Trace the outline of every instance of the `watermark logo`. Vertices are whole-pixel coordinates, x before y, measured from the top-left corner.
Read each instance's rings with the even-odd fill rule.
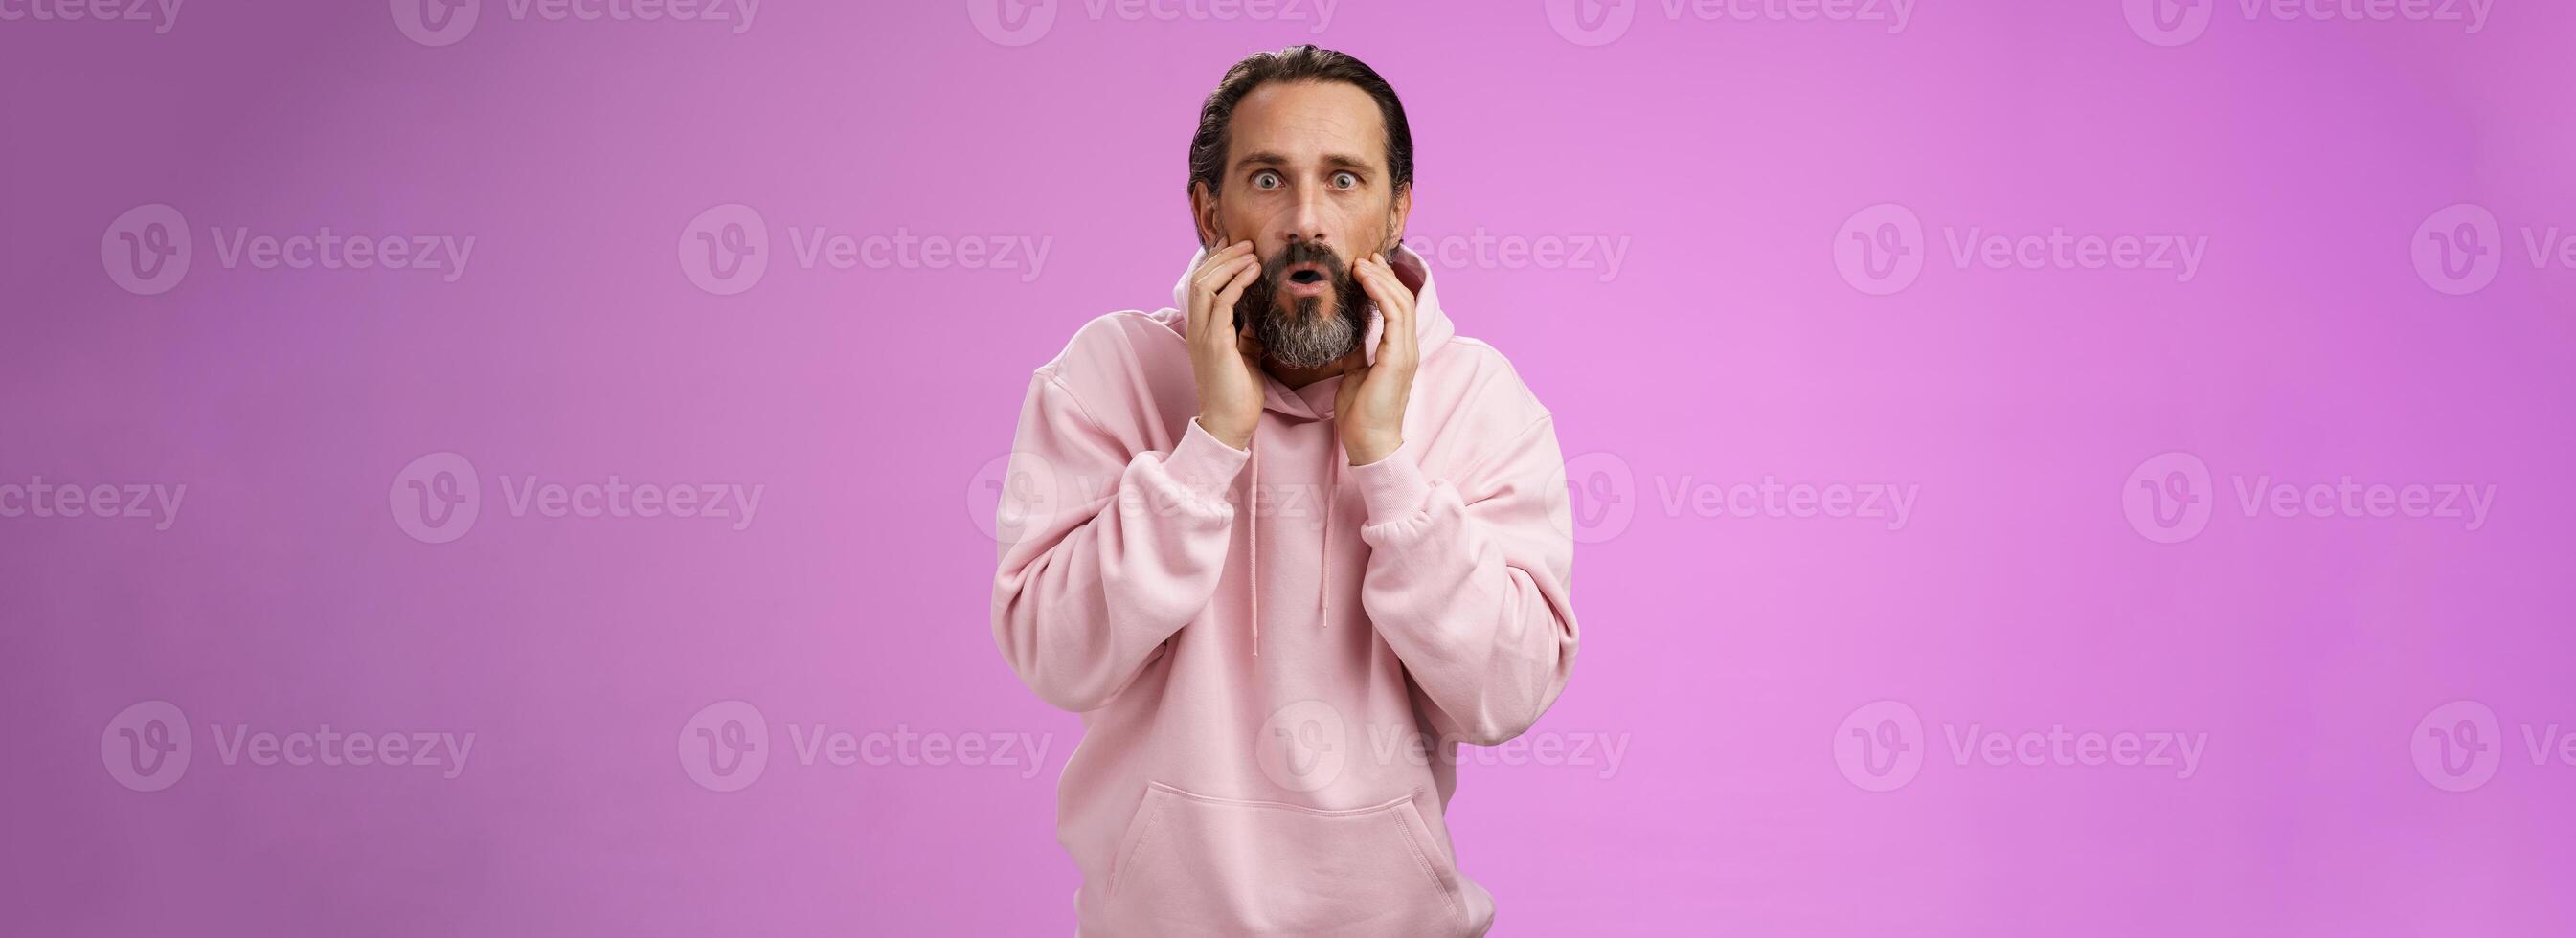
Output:
[[[703,210],[684,227],[677,246],[679,264],[685,276],[703,291],[723,297],[738,294],[757,284],[767,270],[770,255],[768,228],[759,212],[741,203],[726,203]]]
[[[1547,0],[1546,11],[1551,26],[1560,37],[1578,46],[1593,47],[1608,44],[1625,34],[1633,22],[1637,0]]]
[[[1053,236],[917,233],[901,225],[888,232],[859,233],[835,230],[827,225],[787,226],[788,261],[801,270],[926,270],[1017,271],[1023,283],[1037,279],[1052,248]],[[677,247],[680,269],[691,282],[714,295],[736,295],[756,285],[770,268],[772,239],[763,216],[747,205],[730,203],[706,209],[684,226]]]
[[[443,47],[462,40],[471,32],[480,14],[481,0],[390,0],[390,12],[399,31],[410,40],[425,47]]]
[[[1312,792],[1328,786],[1340,777],[1352,755],[1347,723],[1340,710],[1321,700],[1307,699],[1290,703],[1275,710],[1258,729],[1253,740],[1257,763],[1266,776],[1283,789],[1296,792]]]
[[[49,482],[42,476],[31,476],[26,483],[10,482],[0,483],[0,518],[110,518],[150,520],[155,531],[166,531],[174,524],[186,496],[186,484],[110,484],[84,485]]]
[[[1522,733],[1495,745],[1477,745],[1461,733],[1426,734],[1415,727],[1368,722],[1369,755],[1377,766],[1401,764],[1424,767],[1437,763],[1453,766],[1464,764],[1511,767],[1532,766],[1547,768],[1594,768],[1595,779],[1614,779],[1632,742],[1632,734],[1591,731],[1564,732],[1549,730]]]
[[[1439,269],[1514,270],[1568,270],[1594,272],[1595,282],[1608,283],[1619,274],[1632,239],[1626,235],[1586,234],[1496,235],[1479,223],[1467,235],[1408,236],[1401,240],[1404,246]]]
[[[0,23],[29,22],[53,23],[90,22],[148,23],[155,35],[167,34],[173,29],[184,0],[0,0]]]
[[[349,733],[324,722],[311,730],[270,731],[253,729],[249,723],[210,724],[217,762],[227,767],[246,763],[263,767],[422,767],[438,769],[442,778],[452,780],[464,773],[477,736],[474,732]],[[193,733],[180,709],[166,701],[156,700],[131,705],[109,721],[100,738],[101,757],[109,775],[128,790],[160,791],[176,784],[188,772],[193,756]]]
[[[1689,20],[1705,23],[1808,23],[1867,24],[1880,27],[1887,35],[1901,34],[1910,22],[1915,0],[1653,0],[1652,6],[1668,23]],[[1644,0],[1549,0],[1545,8],[1551,25],[1560,37],[1578,46],[1595,47],[1608,44],[1626,33]]]
[[[2207,732],[2070,730],[2062,723],[2053,723],[2045,730],[2009,731],[1989,729],[1984,723],[1943,722],[1946,755],[1955,766],[2089,768],[2171,768],[2178,782],[2196,776],[2209,742]],[[1885,792],[1904,787],[1918,776],[1930,747],[1920,715],[1907,703],[1882,699],[1853,710],[1835,729],[1835,760],[1847,780],[1866,791]]]
[[[1015,767],[1021,780],[1033,779],[1043,770],[1054,739],[1053,734],[1003,731],[978,732],[921,731],[899,721],[892,730],[875,730],[859,733],[818,722],[802,724],[791,722],[785,724],[796,763],[807,768],[822,765],[838,767]]]
[[[1652,501],[1629,462],[1614,452],[1594,451],[1567,460],[1552,481],[1569,495],[1563,508],[1551,507],[1551,519],[1560,533],[1580,543],[1604,543],[1625,533],[1640,513],[1656,513],[1667,519],[1699,519],[1875,521],[1892,533],[1907,527],[1922,490],[1918,483],[1786,480],[1776,473],[1763,473],[1757,481],[1720,481],[1693,474],[1651,473]]]
[[[2207,732],[2111,730],[2070,730],[2064,723],[2051,723],[2048,728],[2016,732],[1988,728],[1985,723],[1944,721],[1944,748],[1951,763],[1957,766],[2057,768],[2170,768],[2178,782],[2196,777],[2208,744]],[[1918,776],[1930,746],[1920,716],[1911,706],[1896,700],[1878,700],[1852,711],[1834,730],[1835,761],[1847,780],[1866,791],[1885,792],[1904,787]]]
[[[714,792],[736,792],[756,782],[766,769],[769,759],[770,739],[766,721],[760,709],[743,700],[726,700],[707,705],[683,723],[677,739],[677,757],[684,772],[700,786]]]
[[[1062,483],[1052,465],[1042,454],[1028,451],[1016,451],[987,461],[969,481],[965,494],[967,512],[978,529],[1002,544],[1016,543],[1031,533],[1046,530],[1062,503]]]
[[[2478,701],[2462,699],[2436,707],[2419,720],[2409,741],[2415,768],[2428,783],[2446,792],[2467,792],[2483,786],[2495,775],[2503,760],[2503,734],[2498,717],[2490,707]]]
[[[516,22],[535,20],[552,23],[653,22],[714,23],[736,36],[747,32],[755,22],[761,0],[502,0],[495,13]],[[461,41],[474,29],[484,8],[481,0],[389,0],[395,27],[413,42],[426,47],[442,47]]]
[[[534,475],[498,475],[503,509],[510,517],[657,519],[729,519],[731,531],[742,532],[753,524],[766,490],[765,484],[711,483],[634,483],[613,472],[601,481],[557,482]],[[445,543],[462,537],[476,525],[482,504],[478,476],[471,462],[455,452],[440,452],[419,457],[395,474],[388,494],[395,523],[408,535],[425,543]]]
[[[1833,256],[1837,268],[1845,282],[1860,292],[1875,296],[1891,295],[1910,286],[1920,274],[1924,260],[1922,223],[1917,215],[1905,206],[1890,202],[1865,207],[1846,219],[1834,235]]]
[[[1759,483],[1746,482],[1731,484],[1703,480],[1688,474],[1675,478],[1659,476],[1656,481],[1659,498],[1667,517],[1682,517],[1686,512],[1701,518],[1777,519],[1867,519],[1881,522],[1890,533],[1905,529],[1919,495],[1920,484],[1884,482],[1784,482],[1775,475],[1765,474]]]
[[[2217,5],[2226,0],[2124,0],[2124,10],[2128,24],[2136,35],[2153,45],[2171,47],[2186,44],[2198,38],[2207,28]]]
[[[1308,32],[1318,34],[1328,29],[1340,0],[1080,0],[1082,17],[1096,23],[1248,22],[1307,25]],[[1023,47],[1042,39],[1054,25],[1059,11],[1058,0],[966,0],[968,17],[978,32],[991,42],[1006,47]]]
[[[2331,481],[2301,482],[2277,480],[2270,474],[2229,474],[2231,493],[2223,496],[2214,488],[2214,476],[2204,462],[2191,453],[2171,452],[2149,458],[2124,479],[2121,494],[2123,509],[2133,529],[2153,542],[2178,543],[2200,535],[2221,499],[2234,504],[2244,517],[2379,519],[2457,519],[2468,533],[2483,530],[2490,517],[2497,493],[2496,484],[2463,482],[2413,483],[2364,482],[2347,473]]]
[[[977,31],[990,41],[1005,47],[1025,46],[1044,37],[1053,25],[1057,14],[1057,0],[968,0],[967,6],[969,17]]]
[[[2457,296],[2478,292],[2494,281],[2502,265],[2504,240],[2497,217],[2481,205],[2460,202],[2435,211],[2418,226],[2409,247],[2414,268],[2424,283],[2440,293]],[[2545,250],[2533,244],[2534,266],[2540,266],[2546,258]],[[2526,230],[2526,241],[2533,241],[2534,235]],[[2556,239],[2556,229],[2551,229],[2551,238]]]
[[[2286,23],[2360,22],[2461,23],[2465,34],[2478,34],[2485,26],[2495,0],[2231,0],[2240,18],[2248,23],[2268,20]],[[2163,47],[2182,46],[2202,36],[2226,0],[2123,0],[2126,17],[2133,32],[2148,43]]]
[[[479,516],[480,500],[479,477],[470,461],[455,452],[437,452],[418,457],[395,474],[389,493],[390,511],[399,528],[414,539],[429,544],[447,543],[463,536],[471,530]]]
[[[477,238],[473,236],[343,234],[325,225],[311,232],[277,233],[255,232],[246,226],[209,226],[217,264],[224,269],[289,270],[422,270],[439,272],[443,281],[453,283],[466,273]],[[122,288],[139,295],[154,295],[174,289],[189,271],[195,255],[186,220],[176,208],[156,202],[128,210],[110,224],[101,240],[101,259],[108,276]]]
[[[2176,451],[2152,456],[2135,468],[2123,484],[2121,495],[2123,510],[2132,528],[2142,536],[2155,543],[2176,543],[2196,537],[2206,526],[2214,509],[2215,495],[2207,465],[2194,454]]]
[[[170,204],[152,203],[131,208],[111,222],[101,237],[100,254],[104,270],[116,285],[131,293],[145,296],[156,295],[174,289],[187,274],[192,258],[192,241],[185,217]]]
[[[1843,776],[1855,786],[1870,792],[1891,792],[1910,783],[1920,772],[1924,758],[1924,739],[1920,715],[1908,704],[1894,700],[1880,700],[1865,704],[1848,714],[1836,728],[1832,742],[1835,761]]]
[[[1943,225],[1944,257],[1957,270],[2032,271],[2093,271],[2106,270],[2169,272],[2179,284],[2194,281],[2206,255],[2209,236],[2177,233],[2076,233],[2056,225],[2043,232],[2014,233],[1989,230],[1981,225]],[[1836,265],[1847,284],[1870,295],[1889,295],[1910,287],[1921,273],[1928,250],[1920,217],[1900,204],[1883,202],[1855,213],[1837,230],[1833,248]]]
[[[107,773],[122,786],[138,792],[157,792],[176,784],[187,772],[193,748],[192,737],[186,718],[176,705],[160,700],[139,702],[124,709],[108,722],[100,737],[100,754]]]
[[[1022,780],[1033,779],[1043,770],[1054,741],[1054,734],[1007,731],[975,732],[922,731],[900,721],[890,730],[852,731],[820,722],[785,722],[790,764],[806,767],[935,768],[1012,768]],[[772,738],[764,712],[745,700],[725,700],[704,707],[683,723],[676,743],[681,768],[697,785],[715,792],[739,791],[759,780],[772,765]]]
[[[1976,761],[1992,767],[2097,767],[2104,766],[2173,768],[2176,780],[2187,780],[2196,775],[2208,742],[2207,732],[2153,731],[2071,732],[2062,724],[2052,724],[2048,731],[2030,730],[2017,733],[1987,729],[1981,722],[1963,727],[1953,722],[1944,722],[1945,739],[1954,764],[1965,767]]]
[[[1625,531],[1632,521],[1636,510],[1636,487],[1634,473],[1625,459],[1605,450],[1580,455],[1566,462],[1563,468],[1570,503],[1566,522],[1571,528],[1562,532],[1580,543],[1601,543],[1616,537]]]

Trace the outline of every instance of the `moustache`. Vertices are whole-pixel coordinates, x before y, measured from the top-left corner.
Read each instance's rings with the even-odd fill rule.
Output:
[[[1264,261],[1259,278],[1244,292],[1235,310],[1235,324],[1238,330],[1245,328],[1249,317],[1267,313],[1288,276],[1289,268],[1310,264],[1321,268],[1321,279],[1332,284],[1332,294],[1340,298],[1365,297],[1347,264],[1332,249],[1317,241],[1297,240],[1288,243],[1283,249]]]

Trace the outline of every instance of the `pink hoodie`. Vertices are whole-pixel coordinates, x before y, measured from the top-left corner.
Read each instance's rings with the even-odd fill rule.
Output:
[[[1401,448],[1369,466],[1348,466],[1331,414],[1340,377],[1293,389],[1264,374],[1266,408],[1248,451],[1231,448],[1199,427],[1182,310],[1114,312],[1088,322],[1057,357],[1035,371],[1021,414],[1001,514],[992,624],[1000,650],[1022,680],[1048,703],[1082,714],[1086,729],[1059,782],[1059,837],[1083,874],[1076,912],[1082,935],[1230,935],[1465,936],[1485,934],[1495,914],[1491,894],[1459,871],[1444,812],[1456,785],[1457,743],[1494,745],[1523,733],[1563,691],[1576,657],[1578,630],[1570,604],[1571,512],[1552,418],[1493,346],[1454,334],[1420,257],[1399,248],[1393,266],[1415,293],[1421,362],[1407,405]],[[1373,317],[1365,347],[1372,362],[1383,320]]]

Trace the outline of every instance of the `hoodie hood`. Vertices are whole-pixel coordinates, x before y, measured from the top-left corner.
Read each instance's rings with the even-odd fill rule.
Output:
[[[1425,260],[1399,241],[1388,257],[1390,267],[1415,295],[1415,331],[1421,357],[1426,363],[1454,333],[1454,327],[1441,309]],[[1268,418],[1301,421],[1331,420],[1341,377],[1336,375],[1293,389],[1263,370],[1264,406]],[[1338,445],[1328,449],[1322,538],[1315,564],[1328,572],[1320,579],[1315,602],[1323,628],[1330,629],[1330,584],[1328,559],[1334,542],[1336,506],[1341,497],[1341,481],[1347,458]],[[1187,309],[1191,277],[1208,256],[1204,246],[1195,252],[1173,287],[1174,307],[1159,312],[1154,319],[1187,339]],[[1260,619],[1258,580],[1260,512],[1256,506],[1249,511],[1251,567],[1254,584],[1247,609],[1254,655],[1259,655]],[[1361,344],[1365,360],[1373,366],[1386,319],[1373,307]],[[1254,495],[1263,492],[1257,431],[1248,465]]]

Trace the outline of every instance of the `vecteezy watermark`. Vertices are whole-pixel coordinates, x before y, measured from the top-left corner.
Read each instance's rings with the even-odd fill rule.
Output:
[[[2475,532],[2485,527],[2496,497],[2497,485],[2462,482],[2410,483],[2364,482],[2346,473],[2331,481],[2277,480],[2269,474],[2250,475],[2232,474],[2233,501],[2245,517],[2383,519],[2395,518],[2459,520],[2465,531]],[[2174,451],[2149,457],[2124,479],[2120,494],[2123,513],[2136,533],[2158,543],[2176,543],[2194,538],[2206,527],[2220,498],[2208,465],[2193,453]]]
[[[2208,744],[2208,733],[2167,730],[2070,730],[2062,723],[2051,723],[2047,729],[1998,730],[1981,723],[1943,722],[1944,748],[1954,766],[2061,768],[2149,768],[2170,770],[2177,781],[2195,777]],[[1929,744],[1919,712],[1903,701],[1879,700],[1857,707],[1835,727],[1832,742],[1835,764],[1847,780],[1866,791],[1889,792],[1911,783],[1922,770]]]
[[[1666,518],[1808,520],[1813,519],[1878,521],[1888,532],[1901,531],[1909,522],[1921,490],[1918,483],[1859,481],[1783,480],[1777,473],[1764,473],[1758,480],[1706,480],[1694,474],[1652,476],[1654,499],[1643,502]],[[1601,543],[1619,536],[1632,524],[1641,503],[1636,472],[1625,459],[1612,452],[1594,451],[1565,461],[1563,484],[1569,496],[1568,517],[1561,522],[1567,534],[1580,543]]]
[[[2460,24],[2466,34],[2477,34],[2485,28],[2494,0],[2233,0],[2232,4],[2244,21],[2313,22],[2391,22]],[[2123,0],[2124,17],[2135,34],[2150,44],[2166,47],[2181,46],[2202,36],[2227,0]]]
[[[2518,251],[2509,248],[2496,215],[2476,203],[2457,203],[2435,211],[2418,226],[2409,241],[2409,253],[2414,269],[2425,284],[2439,292],[2453,296],[2476,293],[2495,281],[2509,256],[2524,260],[2534,270],[2576,270],[2576,232],[2554,225],[2544,227],[2526,224],[2518,227]]]
[[[184,0],[0,0],[0,23],[34,22],[43,23],[91,22],[148,24],[155,35],[168,34],[174,27]]]
[[[2514,747],[2505,739],[2500,718],[2491,707],[2477,700],[2460,699],[2435,707],[2416,723],[2408,741],[2413,764],[2424,780],[2442,791],[2463,792],[2475,790],[2489,783],[2506,761],[2506,748],[2519,748],[2532,766],[2576,766],[2576,729],[2554,721],[2541,725],[2525,720],[2518,724],[2519,747]]]
[[[1033,531],[1043,530],[1059,513],[1113,510],[1130,520],[1167,519],[1212,510],[1188,494],[1177,495],[1142,484],[1126,484],[1125,474],[1075,474],[1058,471],[1042,454],[1015,451],[986,461],[969,480],[964,497],[970,518],[988,537],[1013,542]],[[1263,482],[1230,484],[1223,498],[1240,514],[1317,524],[1333,511],[1348,512],[1341,516],[1356,522],[1363,514],[1355,493],[1319,482]],[[1338,495],[1351,504],[1327,506]]]
[[[207,228],[217,263],[225,269],[367,271],[426,271],[451,284],[465,275],[476,240],[475,236],[342,233],[326,225],[309,232],[257,232],[246,226]],[[174,289],[190,270],[197,249],[183,214],[168,204],[152,203],[133,207],[111,222],[101,237],[100,255],[104,271],[117,286],[137,295],[155,295]]]
[[[1568,459],[1564,464],[1562,481],[1569,497],[1563,532],[1579,543],[1602,543],[1624,532],[1634,518],[1637,500],[1635,474],[1624,458],[1606,451],[1594,451]]]
[[[505,510],[512,517],[658,519],[716,519],[738,533],[754,523],[766,485],[719,482],[679,483],[632,483],[612,472],[604,480],[554,481],[534,475],[498,476]],[[394,521],[408,536],[425,543],[445,543],[462,537],[476,525],[484,502],[478,474],[471,461],[454,452],[437,452],[418,457],[395,474],[388,495]]]
[[[838,231],[824,225],[789,226],[786,239],[793,264],[801,270],[921,270],[1016,271],[1024,284],[1041,276],[1053,236],[917,233],[906,227],[870,232]],[[770,266],[773,240],[763,215],[745,204],[727,203],[705,209],[683,226],[676,249],[680,269],[691,282],[712,295],[734,295],[749,289],[764,277]]]
[[[786,724],[791,759],[800,766],[888,768],[1001,767],[1013,770],[1025,781],[1042,772],[1054,742],[1053,733],[919,731],[900,721],[891,729],[860,732],[819,722]],[[765,714],[757,707],[739,699],[709,704],[682,723],[676,749],[683,772],[701,787],[718,792],[737,791],[752,785],[768,770],[773,744]]]
[[[709,25],[737,36],[748,31],[756,20],[761,0],[498,0],[499,12],[511,21],[525,22],[532,19],[553,23],[645,23],[668,22]],[[407,38],[422,46],[439,47],[454,44],[471,33],[482,16],[485,0],[389,0],[390,12],[397,29]]]
[[[154,531],[165,531],[174,524],[186,494],[186,484],[73,484],[50,482],[40,475],[31,477],[25,482],[0,482],[0,519],[24,518],[65,519],[92,518],[150,520]]]
[[[1596,778],[1611,779],[1620,769],[1632,739],[1630,733],[1540,730],[1529,732],[1492,746],[1471,745],[1461,734],[1430,735],[1413,728],[1371,723],[1368,732],[1371,756],[1380,764],[1401,763],[1425,767],[1436,760],[1448,765],[1575,767],[1590,769]]]
[[[1882,30],[1887,35],[1901,34],[1911,21],[1915,0],[1546,0],[1546,15],[1556,34],[1572,44],[1589,47],[1605,45],[1625,35],[1641,10],[1658,11],[1668,23],[1689,20],[1705,23],[1816,23],[1858,24]]]
[[[433,769],[444,779],[455,779],[465,771],[477,736],[472,732],[350,732],[322,722],[312,729],[257,730],[245,722],[207,724],[219,763],[228,766],[359,768],[380,767]],[[122,786],[135,791],[160,791],[178,783],[189,770],[196,749],[195,736],[181,710],[167,701],[155,700],[130,705],[110,720],[100,735],[100,754],[107,773]]]
[[[1776,475],[1765,474],[1759,483],[1705,481],[1687,474],[1675,478],[1657,477],[1656,485],[1666,517],[1769,519],[1866,519],[1882,522],[1888,531],[1900,531],[1906,526],[1919,493],[1920,484],[1872,482],[1781,482]]]
[[[2056,225],[2044,232],[1994,232],[1981,225],[1943,226],[1944,255],[1957,270],[2034,271],[2144,271],[2168,273],[2180,284],[2196,279],[2210,242],[2206,234],[2158,233],[2075,233]],[[1910,208],[1892,202],[1868,206],[1850,215],[1834,233],[1831,252],[1836,269],[1848,285],[1869,295],[1890,295],[1911,286],[1922,272],[1928,250],[1922,220]]]
[[[1631,237],[1587,234],[1495,235],[1479,224],[1470,235],[1408,236],[1402,239],[1403,245],[1439,269],[1513,270],[1570,270],[1595,272],[1595,281],[1606,283],[1618,276],[1631,241]]]
[[[1082,14],[1092,22],[1140,23],[1213,22],[1243,22],[1303,24],[1309,34],[1320,34],[1330,27],[1339,0],[1079,0]],[[965,0],[969,21],[984,38],[1003,47],[1026,46],[1043,38],[1052,29],[1063,5],[1057,0]]]
[[[1112,510],[1131,520],[1172,518],[1212,510],[1196,494],[1170,491],[1158,485],[1126,485],[1124,474],[1075,474],[1062,471],[1041,454],[1022,451],[992,457],[967,479],[963,501],[971,522],[989,538],[1012,544],[1033,533],[1048,531],[1064,512],[1079,512],[1081,517]],[[1568,502],[1547,506],[1559,531],[1587,544],[1605,541],[1625,530],[1635,509],[1634,479],[1624,460],[1611,453],[1591,453],[1566,462],[1567,476],[1551,480],[1549,489],[1567,492]],[[1351,486],[1312,482],[1228,482],[1223,497],[1234,511],[1311,527],[1336,517],[1336,524],[1358,524],[1366,512]],[[1802,512],[1852,512],[1839,495],[1813,486],[1820,503],[1809,507],[1804,490],[1777,505],[1783,517],[1806,517]],[[1171,480],[1174,488],[1187,488],[1183,480]],[[1873,517],[1880,507],[1873,500],[1869,506]]]
[[[1340,708],[1322,700],[1309,698],[1276,707],[1251,739],[1256,765],[1278,786],[1294,792],[1312,792],[1333,784],[1359,759],[1376,767],[1474,764],[1496,766],[1590,769],[1601,780],[1615,776],[1632,741],[1629,733],[1533,731],[1493,746],[1471,745],[1461,734],[1427,734],[1416,726],[1369,722],[1364,734],[1355,734]]]

